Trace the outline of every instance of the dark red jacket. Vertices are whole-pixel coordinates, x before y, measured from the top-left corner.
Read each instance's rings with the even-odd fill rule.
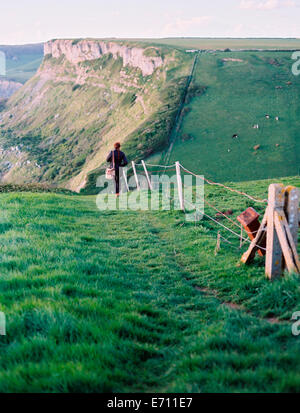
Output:
[[[125,155],[122,151],[116,150],[115,151],[111,151],[107,158],[107,162],[110,162],[110,167],[113,168],[113,152],[114,154],[114,159],[115,163],[114,167],[118,170],[120,167],[124,167],[129,164]]]

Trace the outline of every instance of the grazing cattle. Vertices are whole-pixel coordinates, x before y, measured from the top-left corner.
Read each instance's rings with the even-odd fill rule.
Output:
[[[274,120],[279,121],[279,117],[278,116],[274,118],[276,119]]]
[[[270,119],[270,115],[267,114],[265,115],[266,119]]]
[[[252,127],[255,129],[259,129],[259,125],[257,124],[256,124]]]
[[[239,135],[235,134],[231,137],[234,139],[238,138],[238,136]]]

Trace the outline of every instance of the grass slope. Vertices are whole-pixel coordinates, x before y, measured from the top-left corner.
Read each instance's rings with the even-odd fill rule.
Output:
[[[0,337],[0,392],[121,392],[125,391],[188,392],[300,392],[299,338],[292,336],[289,320],[293,311],[300,309],[299,278],[288,276],[283,280],[270,284],[264,277],[263,263],[259,258],[252,267],[236,267],[242,252],[222,243],[220,254],[214,256],[216,230],[206,219],[196,225],[187,223],[180,212],[139,212],[97,211],[94,196],[85,197],[53,194],[2,193],[0,285],[1,299],[0,310],[5,312],[7,317],[7,336]],[[253,202],[211,187],[206,189],[206,196],[220,208],[232,207],[235,215]],[[254,195],[264,197],[268,186],[268,181],[235,185]],[[300,186],[299,177],[282,181]],[[271,322],[266,317],[279,317],[283,322]],[[232,302],[243,306],[235,308],[224,303]]]
[[[171,162],[179,160],[189,169],[220,181],[236,181],[298,175],[300,166],[300,120],[299,103],[300,79],[292,75],[291,68],[292,62],[290,52],[249,52],[223,53],[200,53],[187,104],[183,111],[183,117],[171,157]],[[272,117],[268,121],[265,117],[266,113]],[[259,129],[252,129],[255,124],[259,124]],[[238,134],[238,139],[232,139],[233,134]],[[260,145],[259,150],[254,150],[255,145]],[[279,122],[274,119],[279,115]]]

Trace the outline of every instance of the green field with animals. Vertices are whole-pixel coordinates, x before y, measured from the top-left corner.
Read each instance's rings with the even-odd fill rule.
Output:
[[[272,284],[264,277],[264,259],[257,257],[252,266],[240,266],[240,258],[248,244],[239,249],[239,239],[224,231],[220,249],[216,251],[217,226],[206,218],[196,223],[188,223],[180,211],[98,211],[95,197],[60,193],[8,192],[14,188],[1,186],[1,213],[0,310],[6,314],[6,336],[0,336],[0,392],[288,392],[300,392],[299,338],[292,335],[290,321],[293,313],[300,309],[299,277],[290,274]],[[262,214],[265,206],[220,188],[208,186],[205,190],[206,198],[220,209],[231,209],[232,222],[246,207],[253,206]],[[246,191],[251,195],[266,198],[269,181],[232,184],[233,188]],[[300,178],[286,178],[279,181],[300,187]],[[218,217],[219,222],[236,228],[223,217]],[[206,213],[215,216],[215,210],[207,208]]]
[[[222,52],[206,53],[202,52],[199,56],[195,71],[174,139],[174,146],[168,161],[172,163],[177,160],[193,171],[219,181],[236,181],[279,177],[299,174],[300,164],[300,77],[293,76],[291,52]]]

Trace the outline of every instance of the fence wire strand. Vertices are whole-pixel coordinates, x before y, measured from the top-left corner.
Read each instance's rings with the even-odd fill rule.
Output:
[[[246,193],[229,187],[223,184],[211,181],[201,176],[190,171],[180,164],[181,169],[187,173],[201,179],[209,185],[218,186],[244,197],[246,197],[251,200],[258,203],[269,203],[266,199],[262,200],[254,197]],[[220,222],[206,213],[201,211],[197,210],[194,205],[187,200],[183,200],[188,204],[194,208],[196,212],[206,217],[213,222],[224,229],[232,234],[240,240],[240,242],[252,244],[253,241],[248,239],[243,236],[243,231],[239,234],[230,228]],[[240,229],[240,225],[238,224],[229,217],[215,206],[209,202],[204,199],[204,202],[220,214],[230,222]],[[157,165],[145,163],[146,166],[173,170],[175,164],[171,165]],[[224,237],[220,233],[220,238],[229,245],[230,245],[237,250],[241,248],[236,247],[231,241]],[[258,245],[255,245],[258,249],[266,251],[266,248]],[[150,174],[161,171],[156,170],[154,171],[148,171]],[[252,232],[253,236],[255,233],[256,235],[259,230]],[[136,164],[136,166],[143,166],[143,164]],[[183,186],[187,188],[184,184]]]
[[[205,216],[209,219],[216,223],[216,224],[220,226],[226,230],[230,232],[241,240],[250,244],[253,242],[248,239],[244,238],[242,235],[237,233],[231,229],[227,227],[223,224],[218,221],[209,215],[196,209],[197,212]],[[254,245],[258,248],[266,251],[266,249],[258,245]],[[193,207],[194,207],[194,205],[188,201],[186,199],[185,202],[186,202]]]
[[[263,203],[268,203],[268,202],[265,198],[264,200],[253,197],[250,195],[246,193],[229,187],[223,184],[214,182],[207,179],[202,176],[196,174],[190,171],[184,167],[180,164],[180,167],[186,172],[205,181],[207,184],[222,187],[230,191],[236,193],[240,195],[248,198],[254,201],[254,202]]]

